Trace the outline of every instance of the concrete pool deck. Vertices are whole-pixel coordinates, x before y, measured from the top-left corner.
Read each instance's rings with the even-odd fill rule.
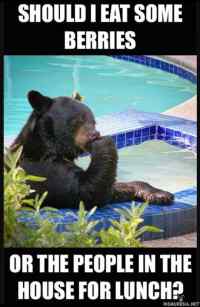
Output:
[[[163,114],[171,116],[173,116],[190,120],[197,121],[197,96],[195,96],[183,103],[162,113]]]
[[[193,248],[197,247],[197,233],[190,233],[182,236],[172,237],[168,239],[160,239],[156,240],[148,241],[143,242],[143,243],[145,247],[160,248],[170,248],[177,247],[182,248],[180,247],[189,248]]]
[[[160,56],[160,58],[162,58],[174,63],[178,64],[179,65],[187,68],[195,72],[197,72],[197,56],[195,55],[172,55],[168,56]]]
[[[195,96],[188,100],[162,113],[167,115],[174,116],[191,120],[196,121],[197,121],[197,97],[195,94]],[[175,63],[188,69],[189,69],[195,73],[197,73],[197,56],[195,55],[175,55],[171,56],[161,56],[161,58],[165,59],[168,61]]]

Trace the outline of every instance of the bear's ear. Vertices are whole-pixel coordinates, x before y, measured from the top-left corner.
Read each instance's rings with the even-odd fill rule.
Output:
[[[30,91],[27,96],[29,101],[29,102],[34,110],[39,114],[41,114],[48,110],[48,109],[51,105],[53,101],[51,98],[44,96],[38,92],[36,91]]]

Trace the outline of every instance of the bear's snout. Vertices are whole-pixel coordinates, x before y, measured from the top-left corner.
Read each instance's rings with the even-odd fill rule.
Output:
[[[86,124],[79,128],[77,132],[76,131],[75,140],[76,145],[82,149],[86,150],[87,146],[94,141],[99,138],[100,138],[100,132],[96,130],[94,125],[92,125]]]
[[[99,138],[100,138],[100,132],[95,130],[95,131],[92,132],[89,137],[90,141],[93,141]]]

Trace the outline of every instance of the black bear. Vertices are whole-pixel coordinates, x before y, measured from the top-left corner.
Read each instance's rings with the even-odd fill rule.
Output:
[[[45,204],[59,208],[78,208],[80,201],[84,202],[86,208],[89,209],[95,205],[100,207],[108,203],[132,200],[140,200],[152,203],[170,204],[173,199],[173,194],[157,189],[146,183],[142,182],[116,183],[116,179],[117,159],[118,161],[117,150],[111,137],[100,136],[99,132],[95,128],[95,119],[93,114],[87,106],[80,102],[80,96],[72,97],[63,97],[51,98],[44,96],[35,90],[28,93],[28,99],[33,109],[33,111],[24,127],[11,146],[11,150],[15,150],[22,145],[23,149],[20,164],[29,174],[45,177],[47,181],[30,183],[33,189],[40,194],[48,190],[48,194]],[[86,171],[77,166],[74,161],[82,152],[89,152],[91,155],[91,163]]]

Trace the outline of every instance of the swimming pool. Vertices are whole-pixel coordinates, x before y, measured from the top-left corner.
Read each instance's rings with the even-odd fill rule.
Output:
[[[196,85],[191,82],[176,75],[161,70],[136,63],[118,60],[114,58],[106,56],[5,56],[4,109],[4,136],[9,137],[16,136],[29,115],[31,108],[27,102],[26,95],[29,90],[35,89],[45,94],[53,97],[63,95],[71,95],[74,90],[77,90],[86,97],[86,102],[97,116],[123,111],[129,107],[148,112],[162,112],[192,97],[196,92]]]
[[[133,181],[145,181],[161,189],[167,190],[173,193],[182,190],[186,188],[190,188],[197,185],[196,179],[197,165],[196,155],[191,151],[187,150],[183,150],[179,148],[158,140],[151,141],[148,141],[136,146],[134,145],[120,149],[118,153],[119,157],[117,180],[122,182]],[[89,163],[90,159],[89,157],[83,157],[78,159],[76,163],[80,166],[86,169]]]

